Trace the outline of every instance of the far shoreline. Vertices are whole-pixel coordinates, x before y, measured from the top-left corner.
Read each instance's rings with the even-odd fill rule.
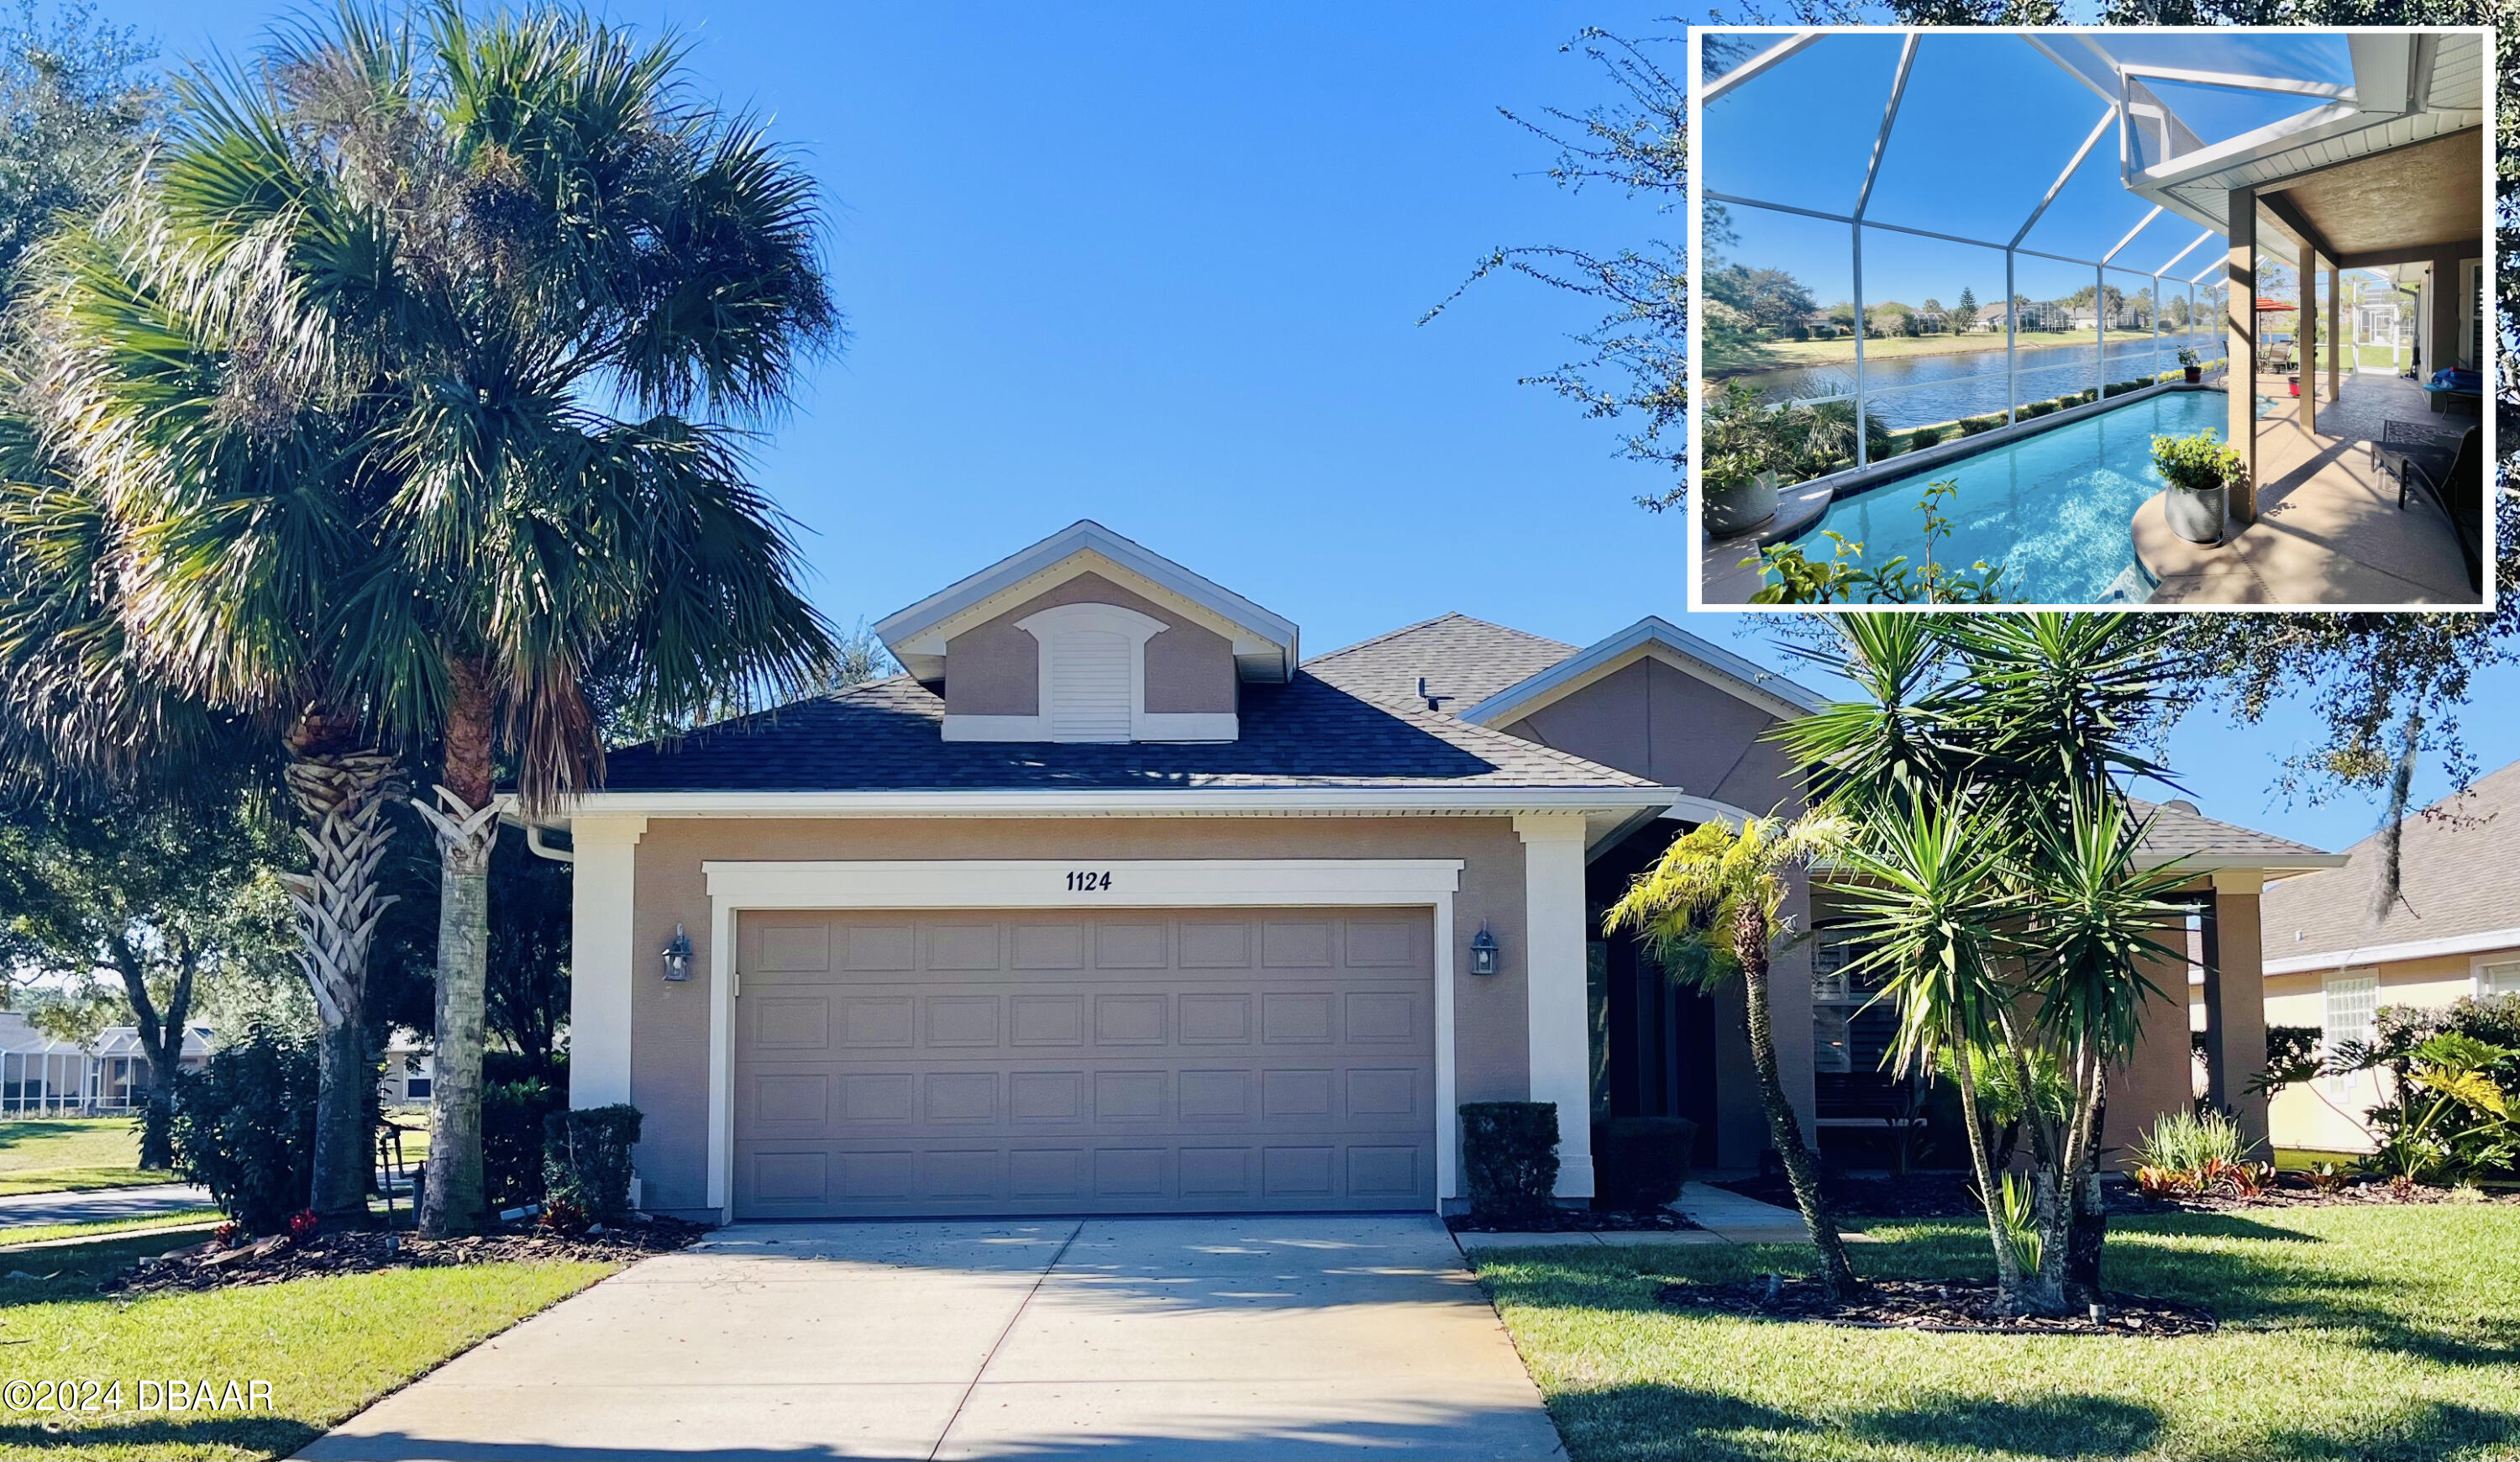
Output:
[[[1983,352],[2004,348],[2001,333],[1989,333],[1983,343],[1972,335],[1937,338],[1899,337],[1866,341],[1867,359],[1914,359]],[[1839,342],[1764,342],[1753,348],[1767,351],[1780,346],[1797,347],[1811,352],[1807,357],[1744,369],[1707,368],[1707,379],[1736,379],[1835,365],[1854,364],[1853,341]],[[2068,339],[2016,339],[2015,349],[2028,350],[2093,344],[2095,337],[2080,334]],[[2107,338],[2109,343],[2138,343],[2184,339],[2168,331],[2158,336],[2148,331],[2111,331]],[[1837,347],[1824,354],[1811,348],[1815,346]]]

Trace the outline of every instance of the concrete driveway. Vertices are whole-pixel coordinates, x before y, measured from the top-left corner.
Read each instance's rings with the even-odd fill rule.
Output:
[[[1421,1214],[734,1225],[693,1250],[644,1262],[465,1354],[309,1446],[305,1459],[562,1459],[590,1462],[656,1455],[724,1458],[1547,1458],[1564,1455],[1533,1383],[1440,1222]]]

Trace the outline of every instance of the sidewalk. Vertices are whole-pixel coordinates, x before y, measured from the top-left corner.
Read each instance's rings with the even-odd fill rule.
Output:
[[[1703,1183],[1689,1181],[1672,1207],[1700,1227],[1696,1230],[1665,1231],[1507,1233],[1459,1233],[1454,1236],[1464,1252],[1481,1249],[1597,1245],[1619,1247],[1653,1244],[1808,1244],[1808,1231],[1798,1211],[1748,1198]],[[1841,1230],[1847,1243],[1875,1243],[1868,1234]]]

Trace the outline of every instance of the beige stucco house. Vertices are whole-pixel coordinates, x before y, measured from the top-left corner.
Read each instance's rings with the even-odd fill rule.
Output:
[[[1598,936],[1598,910],[1688,825],[1797,805],[1795,770],[1765,733],[1822,704],[1811,692],[1655,617],[1580,648],[1452,614],[1306,661],[1295,622],[1095,524],[1081,523],[887,617],[877,628],[907,673],[612,757],[607,788],[571,809],[576,900],[570,1078],[576,1105],[632,1101],[647,1117],[636,1165],[647,1209],[704,1217],[1437,1208],[1461,1197],[1457,1106],[1526,1097],[1558,1103],[1564,1197],[1593,1192],[1590,1113],[1696,1117],[1703,1163],[1752,1166],[1764,1148],[1738,1001],[1677,992],[1623,940]],[[2220,921],[2230,1071],[2256,1069],[2258,880],[2312,851],[2186,813],[2167,815],[2156,837],[2197,855],[2199,906]],[[1787,1088],[1807,1119],[1829,1119],[1848,1059],[1841,976],[1812,968],[1822,938],[1780,954],[1778,1012]],[[2186,1012],[2168,1005],[2116,1108],[2137,1117],[2185,1102]],[[1798,889],[1787,912],[1799,927],[1828,916]]]
[[[2467,995],[2520,994],[2520,762],[2480,778],[2467,794],[2445,800],[2407,820],[2402,831],[2400,894],[2381,908],[2382,836],[2378,833],[2348,849],[2346,865],[2270,890],[2264,904],[2268,1025],[2319,1028],[2323,1045],[2368,1038],[2378,1009],[2389,1006],[2444,1006]],[[2368,1151],[2374,1144],[2361,1119],[2382,1096],[2376,1074],[2359,1074],[2287,1088],[2272,1103],[2272,1141],[2283,1147],[2345,1152]]]

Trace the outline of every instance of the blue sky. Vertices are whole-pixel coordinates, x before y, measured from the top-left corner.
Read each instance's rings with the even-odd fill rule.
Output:
[[[1589,310],[1521,281],[1482,286],[1432,325],[1416,323],[1491,247],[1541,242],[1602,246],[1683,230],[1683,220],[1608,192],[1570,197],[1542,178],[1552,152],[1497,114],[1602,99],[1590,65],[1557,49],[1588,23],[1643,34],[1667,6],[1603,3],[1124,5],[643,3],[608,10],[641,26],[675,22],[699,43],[691,61],[701,88],[762,113],[821,177],[832,204],[832,276],[855,336],[759,450],[760,480],[803,525],[818,602],[840,623],[880,617],[1081,517],[1093,517],[1298,620],[1314,653],[1453,609],[1583,644],[1655,612],[1763,660],[1778,658],[1725,616],[1684,616],[1683,523],[1633,507],[1662,477],[1615,457],[1615,429],[1516,379],[1557,364]],[[2367,803],[2287,812],[2268,804],[2272,761],[2307,735],[2296,714],[2257,729],[2191,719],[2172,748],[2207,811],[2333,845],[2369,831]],[[174,56],[248,47],[278,8],[236,0],[101,0]],[[2487,764],[2520,755],[2520,730],[2496,727]],[[2520,678],[2495,682],[2506,706]]]
[[[1920,42],[1867,209],[1868,219],[2003,244],[2014,237],[2108,110],[2104,99],[2014,33],[1930,33]],[[1717,192],[1847,215],[1854,210],[1897,70],[1902,38],[1890,32],[1827,37],[1708,105],[1699,158],[1703,178]],[[2145,223],[2151,206],[2123,188],[2115,133],[2103,134],[2022,241],[2022,248],[2093,260],[2118,248],[2109,284],[2127,294],[2149,288],[2151,272],[2178,261],[2166,277],[2194,278],[2215,258],[2219,238],[2192,249],[2205,227],[2171,211]],[[2265,70],[2314,81],[2351,82],[2343,36],[2322,32],[2283,36],[2110,36],[2100,42],[2118,60],[2192,68]],[[1983,305],[2003,297],[2002,252],[1885,231],[1867,232],[1866,298],[1953,304],[1965,285]],[[1848,230],[1843,224],[1737,206],[1732,258],[1794,272],[1823,304],[1851,297]],[[2161,82],[2160,94],[2206,142],[2223,140],[2307,109],[2302,97]],[[2092,268],[2023,256],[2014,288],[2035,299],[2062,297],[2093,284]],[[2078,41],[2062,37],[2053,46],[2063,62],[2098,63]]]

